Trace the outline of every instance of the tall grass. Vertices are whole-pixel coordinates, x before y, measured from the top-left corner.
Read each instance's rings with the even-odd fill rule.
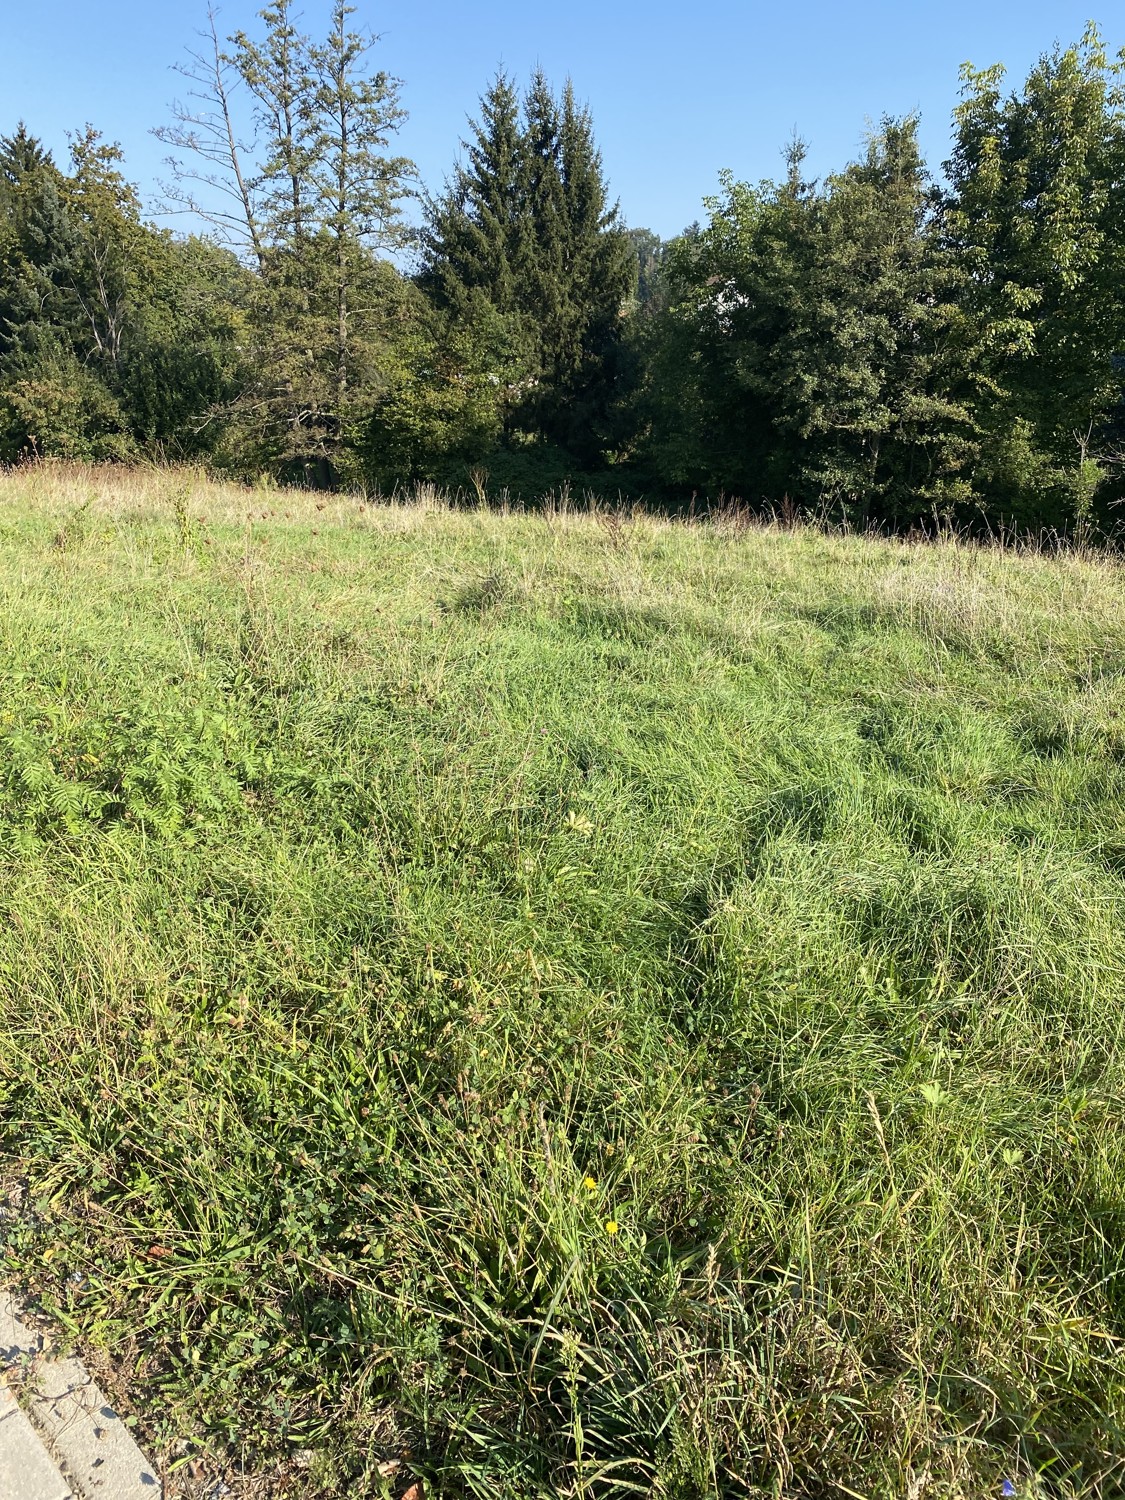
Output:
[[[396,1495],[422,1477],[431,1496],[859,1496],[1103,1495],[1125,1485],[1125,575],[1114,561],[745,526],[736,518],[689,524],[554,506],[538,517],[448,509],[436,495],[388,506],[213,485],[197,476],[43,470],[0,477],[0,1127],[9,1194],[6,1267],[115,1379],[174,1482],[243,1469],[287,1494]]]

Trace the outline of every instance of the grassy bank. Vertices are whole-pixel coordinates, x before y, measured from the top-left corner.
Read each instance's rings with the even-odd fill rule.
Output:
[[[1119,1494],[1125,1470],[1125,576],[1111,561],[572,514],[528,517],[240,491],[171,477],[42,472],[0,478],[0,1131],[10,1191],[7,1266],[95,1356],[102,1350],[179,1483],[225,1456],[291,1493],[399,1494],[422,1475],[429,1496],[965,1496]]]

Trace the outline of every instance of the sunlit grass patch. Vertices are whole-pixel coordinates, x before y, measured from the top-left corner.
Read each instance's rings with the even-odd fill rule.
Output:
[[[1056,557],[549,508],[542,516],[455,510],[433,495],[393,506],[209,484],[199,476],[42,470],[0,481],[0,1062],[9,1274],[119,1373],[149,1441],[173,1464],[239,1462],[294,1492],[394,1495],[423,1475],[430,1493],[523,1496],[901,1495],[1112,1494],[1125,1477],[1125,1005],[1125,576],[1111,559]]]

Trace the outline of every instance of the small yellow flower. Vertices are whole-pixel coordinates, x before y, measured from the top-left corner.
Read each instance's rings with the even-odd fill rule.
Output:
[[[605,1222],[605,1231],[608,1235],[613,1236],[617,1234],[619,1229],[618,1221],[611,1219]]]
[[[584,1185],[587,1191],[592,1193],[597,1190],[597,1181],[588,1175],[584,1180]]]

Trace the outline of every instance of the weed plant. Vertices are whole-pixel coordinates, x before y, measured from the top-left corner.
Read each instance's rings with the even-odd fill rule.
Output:
[[[430,1496],[585,1497],[1105,1495],[1121,1494],[1125,1469],[1125,573],[1112,559],[826,535],[812,530],[613,516],[556,505],[535,516],[238,490],[192,476],[43,470],[0,476],[0,1135],[4,1156],[6,1273],[114,1373],[173,1481],[224,1456],[288,1494],[398,1495],[420,1475]]]

